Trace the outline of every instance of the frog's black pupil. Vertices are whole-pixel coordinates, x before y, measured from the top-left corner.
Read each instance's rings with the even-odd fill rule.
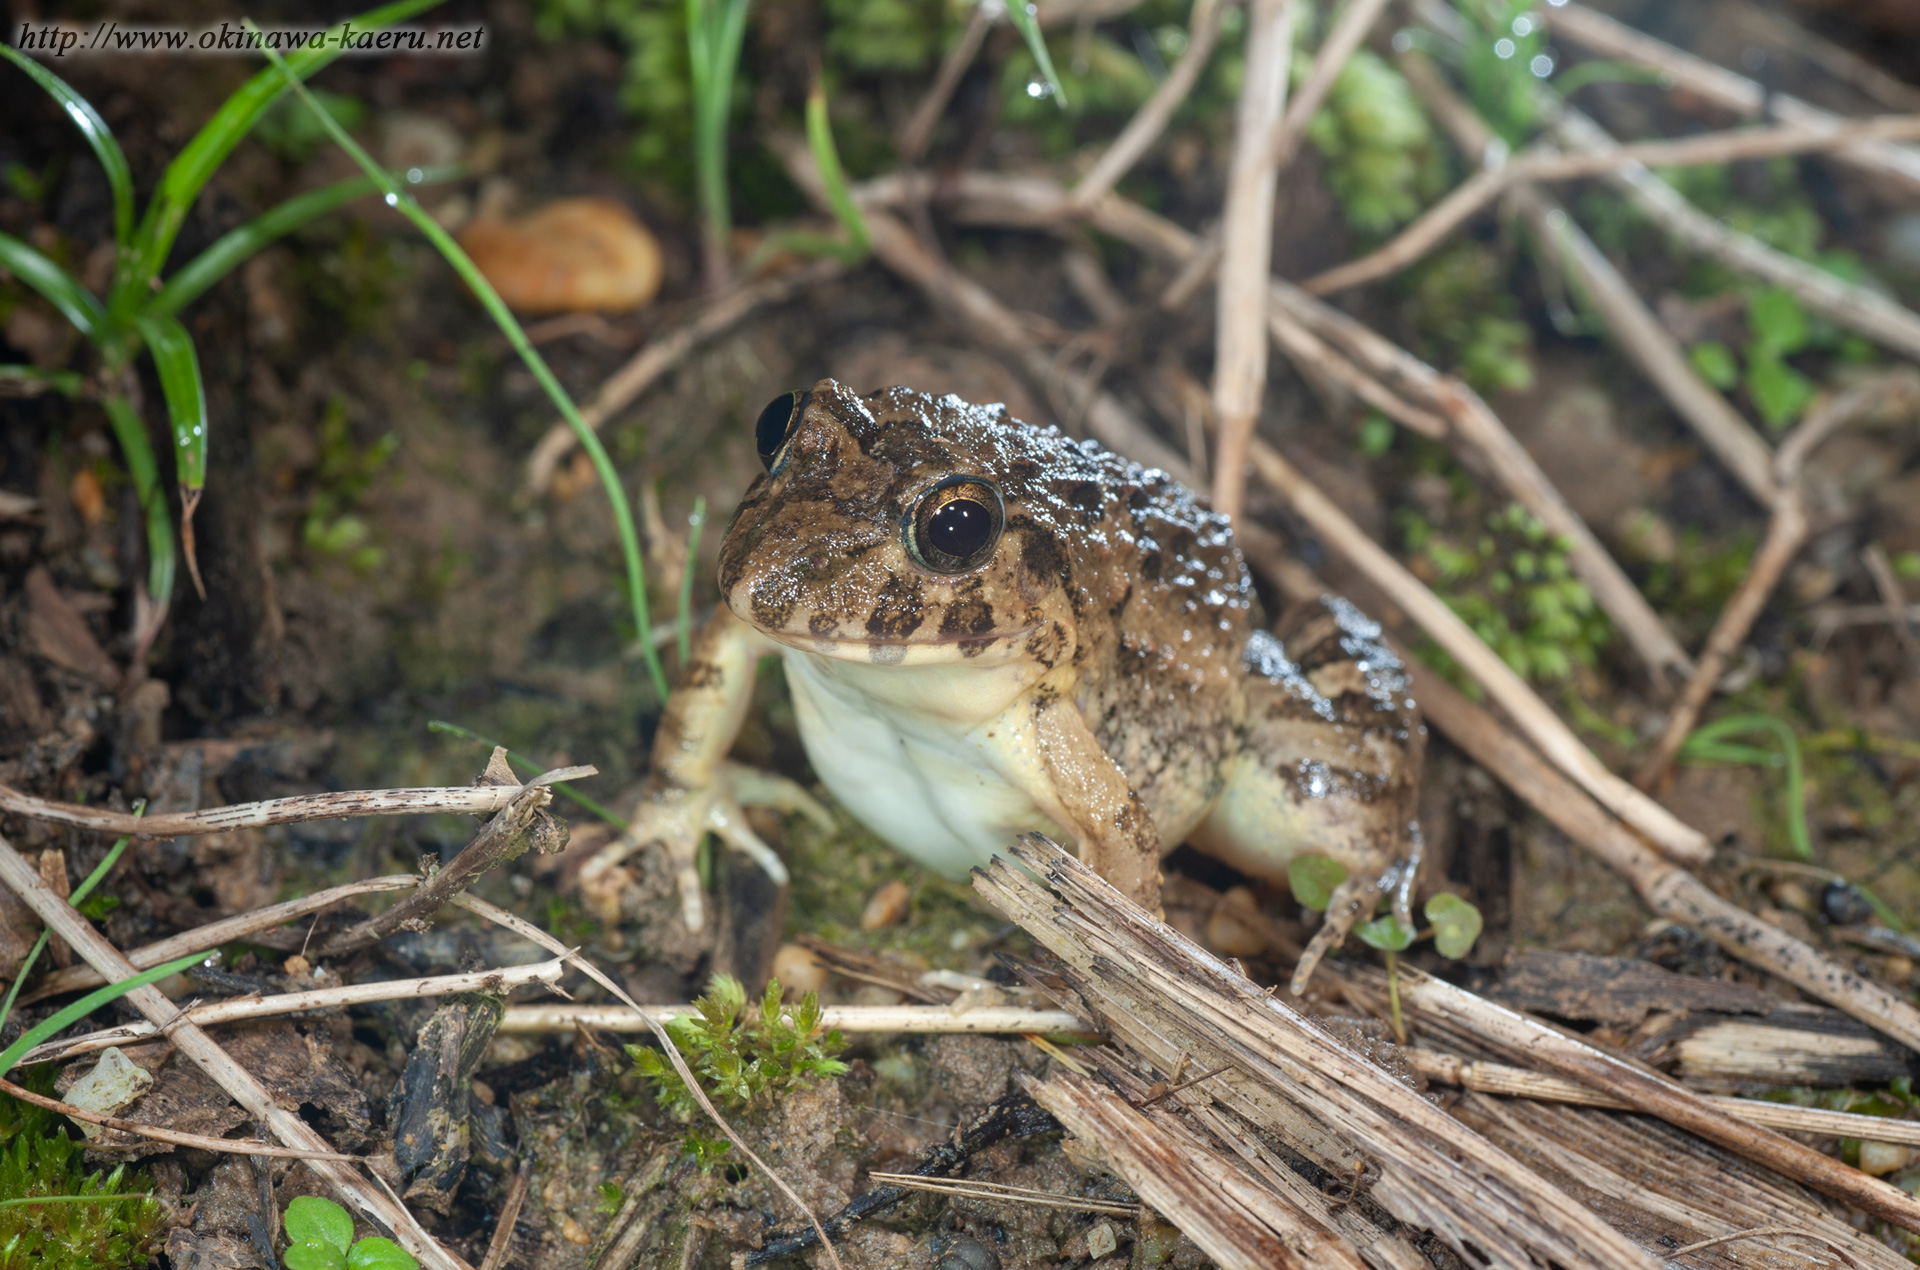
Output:
[[[772,401],[763,409],[756,423],[756,448],[764,467],[771,468],[775,457],[787,437],[791,425],[801,412],[807,395],[796,391],[783,394]]]
[[[985,546],[992,531],[992,513],[988,507],[970,498],[956,498],[942,505],[929,519],[926,528],[927,545],[949,556],[963,559],[971,556]]]

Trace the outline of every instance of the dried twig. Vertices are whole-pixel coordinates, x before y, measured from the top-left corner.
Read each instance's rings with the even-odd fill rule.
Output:
[[[975,5],[958,41],[945,55],[930,87],[895,139],[900,159],[905,164],[916,164],[925,152],[933,132],[954,91],[978,52],[993,21],[989,5]]]
[[[1904,356],[1920,358],[1920,316],[1887,296],[1787,254],[1700,211],[1675,188],[1643,164],[1631,163],[1605,173],[1606,179],[1630,198],[1638,209],[1682,245],[1711,257],[1730,267],[1788,290],[1807,308]],[[1550,126],[1555,139],[1568,149],[1602,151],[1619,144],[1584,113],[1562,106]]]
[[[975,1006],[956,1014],[949,1006],[827,1006],[822,1007],[822,1025],[848,1033],[984,1034],[1085,1033],[1086,1023],[1068,1011],[1017,1006]],[[536,1004],[507,1007],[498,1031],[502,1033],[529,1033],[569,1031],[582,1026],[614,1032],[638,1032],[648,1029],[628,1008],[608,1005]],[[649,1016],[665,1022],[697,1014],[691,1005],[649,1005],[644,1008]]]
[[[1515,189],[1516,204],[1540,240],[1573,275],[1622,347],[1737,480],[1764,506],[1770,506],[1776,491],[1769,448],[1724,397],[1701,379],[1676,344],[1624,277],[1557,204],[1530,186]],[[1453,136],[1457,146],[1467,155],[1483,151],[1494,133],[1448,85],[1432,62],[1421,54],[1403,54],[1399,63],[1408,81]]]
[[[1719,164],[1744,159],[1838,149],[1867,139],[1920,139],[1920,116],[1896,115],[1839,123],[1825,129],[1797,123],[1726,131],[1670,140],[1619,144],[1611,148],[1567,154],[1538,146],[1499,166],[1483,167],[1377,251],[1304,281],[1301,287],[1314,295],[1325,295],[1385,277],[1421,258],[1460,225],[1494,202],[1503,192],[1523,184],[1558,182],[1611,174],[1629,165],[1678,167]],[[1484,144],[1465,151],[1470,158],[1491,154]]]
[[[127,961],[139,971],[188,954],[247,939],[357,896],[417,888],[421,880],[417,875],[403,874],[362,880],[198,927],[125,953]],[[98,986],[105,982],[92,966],[78,965],[48,974],[21,998],[28,1003],[52,996]]]
[[[1631,1109],[1630,1103],[1582,1083],[1524,1068],[1483,1061],[1470,1061],[1451,1055],[1407,1047],[1400,1052],[1426,1079],[1483,1093],[1615,1110]],[[1748,1122],[1781,1131],[1837,1138],[1854,1138],[1920,1146],[1920,1122],[1733,1097],[1703,1095],[1707,1101]]]
[[[1343,356],[1311,332],[1289,313],[1271,304],[1266,312],[1269,332],[1275,342],[1301,370],[1317,369],[1383,414],[1413,431],[1434,440],[1444,439],[1449,431],[1446,421],[1431,411],[1410,404]]]
[[[1224,14],[1237,0],[1194,0],[1189,26],[1187,47],[1176,65],[1073,189],[1068,199],[1077,208],[1086,207],[1110,191],[1156,141],[1199,78],[1215,46]]]
[[[630,361],[606,381],[580,413],[589,428],[597,432],[612,417],[683,360],[694,348],[735,326],[759,308],[784,301],[801,292],[839,276],[847,266],[828,257],[743,285],[713,299],[688,321],[649,341]],[[579,442],[570,425],[555,423],[527,459],[527,488],[534,495],[544,494],[559,464]]]
[[[843,1270],[841,1262],[812,1207],[746,1143],[715,1107],[664,1025],[599,968],[547,933],[511,913],[463,891],[453,896],[451,902],[506,928],[566,960],[621,1001],[644,1020],[694,1099],[729,1140],[811,1224],[834,1270]]]
[[[1920,636],[1916,636],[1914,623],[1907,616],[1907,602],[1900,583],[1882,547],[1876,543],[1863,548],[1861,559],[1884,605],[1888,621],[1912,664],[1920,670]]]
[[[1388,0],[1351,0],[1321,45],[1309,74],[1279,123],[1273,128],[1269,140],[1269,163],[1276,172],[1287,168],[1313,116],[1317,112],[1350,58],[1376,22]]]
[[[1568,836],[1624,877],[1655,914],[1699,930],[1733,957],[1772,973],[1913,1049],[1920,1050],[1920,1011],[1902,998],[1717,895],[1686,870],[1669,863],[1529,747],[1437,675],[1408,658],[1409,675],[1427,721]]]
[[[1213,394],[1218,423],[1212,472],[1212,507],[1236,523],[1243,521],[1247,446],[1252,436],[1266,384],[1268,339],[1265,329],[1266,285],[1270,267],[1275,177],[1270,136],[1284,115],[1296,9],[1291,0],[1251,0],[1245,74],[1236,114],[1234,147],[1228,175],[1221,231],[1222,259],[1216,287],[1216,346]]]
[[[533,1160],[530,1152],[523,1161],[501,1205],[494,1232],[479,1270],[501,1270],[511,1249],[515,1226],[521,1209],[530,1188]]]
[[[1670,713],[1664,731],[1636,774],[1636,785],[1651,791],[1663,778],[1785,570],[1806,540],[1810,528],[1800,474],[1809,453],[1839,427],[1904,403],[1909,406],[1920,400],[1920,376],[1909,370],[1886,373],[1835,398],[1810,414],[1782,445],[1774,461],[1775,496],[1766,536],[1738,587],[1722,609],[1699,655],[1697,672]]]
[[[1660,1118],[1740,1156],[1908,1230],[1920,1231],[1920,1201],[1895,1187],[1773,1131],[1742,1120],[1691,1090],[1605,1053],[1520,1014],[1417,971],[1401,971],[1400,999],[1410,1007],[1443,1018],[1507,1050],[1628,1103],[1634,1110]]]
[[[75,1120],[161,1142],[213,1152],[273,1158],[330,1160],[351,1163],[359,1162],[360,1157],[327,1151],[314,1151],[245,1139],[228,1139],[171,1130],[102,1114],[42,1095],[0,1077],[0,1092]],[[89,1150],[114,1150],[113,1145],[89,1143]]]
[[[867,1175],[870,1181],[912,1190],[1025,1205],[1132,1217],[1140,1212],[1140,1205],[1073,1196],[1026,1187],[960,1178],[922,1177],[914,1174],[873,1171]]]
[[[266,1088],[219,1047],[202,1029],[180,1017],[181,1011],[150,985],[132,990],[121,999],[167,1031],[175,1046],[257,1121],[262,1121],[286,1145],[318,1154],[333,1155],[330,1145],[293,1111],[280,1108]],[[124,980],[138,973],[84,918],[46,888],[33,870],[4,839],[0,837],[0,882],[13,890],[51,930],[67,939],[77,953],[110,981]],[[307,1164],[343,1204],[394,1235],[429,1270],[458,1270],[459,1262],[436,1241],[419,1235],[404,1206],[381,1194],[341,1161],[315,1158]]]
[[[1704,1251],[1733,1242],[1759,1238],[1774,1239],[1784,1237],[1805,1239],[1819,1244],[1835,1253],[1845,1265],[1858,1270],[1860,1263],[1845,1249],[1828,1237],[1791,1227],[1779,1226],[1749,1228],[1686,1244],[1666,1254],[1668,1260]]]
[[[37,798],[0,784],[0,811],[115,835],[154,838],[217,833],[307,821],[428,813],[492,814],[509,805],[528,788],[578,780],[597,774],[597,768],[586,764],[545,772],[522,785],[438,787],[325,793],[238,804],[202,811],[141,817]]]
[[[1761,84],[1679,50],[1580,4],[1544,7],[1540,12],[1554,34],[1604,57],[1637,63],[1662,71],[1670,84],[1746,117],[1769,116],[1790,123],[1829,130],[1842,122],[1840,118],[1787,94],[1774,92]],[[1857,141],[1836,151],[1836,156],[1873,175],[1898,179],[1909,196],[1920,183],[1920,150],[1883,141]]]
[[[558,984],[564,972],[564,961],[552,960],[528,965],[448,975],[375,982],[263,996],[248,996],[194,1005],[180,1012],[180,1017],[200,1027],[311,1011],[337,1009],[380,1001],[441,996],[472,992],[503,993],[522,986]],[[134,1022],[84,1035],[46,1042],[22,1055],[21,1064],[58,1061],[150,1038],[168,1028],[151,1022]]]

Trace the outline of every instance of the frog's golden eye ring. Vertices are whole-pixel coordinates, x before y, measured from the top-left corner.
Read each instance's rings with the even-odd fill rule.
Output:
[[[991,556],[1001,537],[1005,518],[1003,498],[995,485],[974,476],[947,477],[921,497],[902,523],[908,553],[918,565],[938,574],[957,574],[972,570]]]
[[[811,392],[795,390],[777,397],[766,406],[758,417],[755,430],[757,451],[764,468],[771,473],[784,465],[785,443],[804,413]]]

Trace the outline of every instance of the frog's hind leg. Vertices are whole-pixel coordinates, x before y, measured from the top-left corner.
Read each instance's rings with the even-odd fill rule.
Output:
[[[1324,924],[1300,961],[1292,986],[1298,993],[1320,958],[1372,912],[1382,895],[1391,895],[1397,911],[1407,907],[1419,844],[1412,820],[1424,733],[1406,690],[1400,663],[1379,640],[1379,629],[1342,600],[1324,600],[1292,610],[1280,623],[1277,638],[1259,632],[1249,644],[1246,729],[1241,751],[1228,767],[1222,792],[1190,839],[1194,846],[1250,874],[1284,886],[1290,861],[1304,852],[1326,854],[1342,865],[1348,877],[1336,890]]]

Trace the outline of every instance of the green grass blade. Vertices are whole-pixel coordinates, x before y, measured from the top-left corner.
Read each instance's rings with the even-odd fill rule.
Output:
[[[147,316],[172,317],[247,259],[275,241],[354,200],[380,192],[380,186],[364,176],[343,180],[285,201],[260,216],[222,236],[172,276],[144,309]],[[419,170],[418,179],[409,174],[408,184],[422,185],[455,178],[464,170],[457,166]]]
[[[19,364],[0,364],[0,383],[9,381],[30,386],[28,394],[42,389],[54,391],[69,397],[78,397],[84,389],[84,377],[77,372],[62,370],[44,370],[35,366]]]
[[[168,409],[176,459],[176,479],[184,489],[197,490],[205,486],[208,422],[205,394],[197,354],[190,335],[177,319],[141,316],[136,323],[154,361]]]
[[[94,1011],[134,990],[180,972],[202,961],[208,954],[203,950],[139,973],[129,978],[96,990],[26,1031],[0,1054],[0,1076],[7,1074],[26,1052]]]
[[[1727,743],[1726,737],[1757,732],[1767,733],[1777,741],[1786,772],[1787,828],[1793,852],[1800,859],[1811,859],[1813,851],[1806,825],[1803,761],[1798,740],[1790,725],[1776,716],[1765,714],[1747,714],[1724,718],[1694,730],[1680,748],[1679,757],[1684,760],[1753,762],[1769,767],[1776,756],[1773,751],[1763,751]]]
[[[169,603],[177,571],[177,552],[167,503],[161,488],[157,464],[144,423],[126,398],[113,395],[102,398],[102,404],[122,451],[140,504],[146,516],[149,553],[149,594],[154,603],[163,606]]]
[[[648,610],[645,570],[631,508],[608,453],[595,432],[587,426],[571,399],[497,293],[457,243],[365,152],[296,78],[276,50],[266,49],[266,55],[338,144],[356,161],[367,175],[381,184],[389,204],[402,212],[436,248],[479,299],[574,432],[590,458],[611,503],[623,553],[641,654],[662,703],[671,690],[652,638],[652,625]]]
[[[1023,0],[1009,0],[1005,7],[1008,16],[1025,40],[1038,68],[1046,81],[1057,106],[1064,111],[1068,105],[1066,94],[1056,71],[1043,35],[1037,21],[1037,7]]]
[[[806,111],[806,131],[808,143],[831,208],[860,255],[865,255],[870,248],[870,238],[864,218],[853,199],[833,139],[824,82],[816,76],[809,94]]]
[[[0,265],[52,303],[91,341],[99,341],[107,316],[98,300],[68,272],[50,258],[25,242],[8,234],[0,233]]]
[[[696,183],[702,214],[711,238],[722,249],[727,245],[731,226],[726,177],[727,127],[731,112],[734,78],[742,43],[749,0],[685,0],[694,130]]]
[[[8,45],[0,42],[0,55],[18,67],[59,104],[82,134],[104,169],[113,196],[115,242],[123,246],[129,242],[133,225],[133,184],[129,166],[121,148],[102,118],[87,100],[57,76]]]
[[[577,792],[568,782],[557,782],[551,786],[556,792],[562,793],[593,816],[621,830],[626,830],[629,822],[601,804]],[[442,720],[429,720],[428,727],[431,732],[453,735],[485,745],[490,748],[506,748],[493,739],[456,724]],[[510,763],[532,774],[538,774],[549,769],[530,757],[507,748],[507,757]]]
[[[68,895],[68,903],[76,907],[100,882],[119,860],[131,839],[123,836],[114,845],[87,877]],[[30,974],[39,954],[43,951],[50,939],[50,933],[44,928],[20,968],[0,1005],[0,1028],[7,1022],[21,986]],[[141,816],[146,808],[146,800],[140,800],[134,806],[134,815]]]
[[[255,74],[233,94],[169,164],[135,236],[133,265],[117,280],[111,308],[125,319],[147,298],[149,279],[159,277],[184,220],[203,187],[224,160],[286,89],[287,81],[275,66]],[[376,30],[402,22],[432,7],[440,0],[400,0],[335,25],[334,31],[349,23],[357,30]],[[301,80],[319,71],[341,54],[336,41],[321,39],[278,61]]]

